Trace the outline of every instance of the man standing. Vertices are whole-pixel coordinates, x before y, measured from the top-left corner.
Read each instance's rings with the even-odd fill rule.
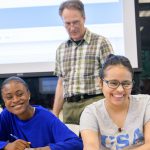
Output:
[[[85,22],[85,14],[84,7],[83,3],[79,0],[67,0],[60,5],[59,10],[59,14],[61,17],[65,27],[69,35],[69,39],[63,43],[59,46],[56,52],[56,64],[55,73],[59,77],[56,89],[54,104],[53,109],[53,113],[58,117],[63,105],[63,121],[66,123],[80,124],[79,123],[80,116],[85,107],[93,102],[103,98],[102,92],[100,91],[97,79],[99,75],[99,71],[103,62],[104,62],[106,57],[111,53],[113,53],[112,47],[108,40],[104,37],[91,32],[84,26]]]

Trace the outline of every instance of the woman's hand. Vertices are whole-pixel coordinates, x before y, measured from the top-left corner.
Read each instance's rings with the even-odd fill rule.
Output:
[[[25,150],[25,148],[29,148],[30,147],[30,143],[26,141],[20,139],[16,140],[14,142],[10,143],[8,143],[4,148],[4,150]]]

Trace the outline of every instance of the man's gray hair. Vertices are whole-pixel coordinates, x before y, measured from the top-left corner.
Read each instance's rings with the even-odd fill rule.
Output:
[[[79,10],[81,13],[83,17],[85,17],[84,4],[79,0],[68,0],[64,2],[60,5],[59,10],[59,15],[62,16],[63,11],[65,8],[68,9],[72,9]]]

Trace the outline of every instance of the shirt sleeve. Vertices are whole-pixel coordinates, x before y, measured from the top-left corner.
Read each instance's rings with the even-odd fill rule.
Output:
[[[56,51],[55,64],[55,68],[54,75],[62,77],[61,66],[62,61],[61,58],[62,53],[61,50],[66,48],[65,47],[64,45],[66,44],[62,43],[61,46],[60,44]]]
[[[8,126],[7,127],[8,123],[6,126],[6,122],[5,124],[2,122],[5,122],[5,119],[2,115],[4,113],[0,113],[0,149],[2,149],[8,144],[7,137],[7,131],[6,133],[7,129],[6,129]]]
[[[58,119],[56,117],[53,123],[52,130],[54,137],[54,143],[51,143],[50,146],[51,150],[83,150],[83,147],[82,140],[73,132],[63,123]]]
[[[56,52],[55,63],[55,68],[54,75],[60,76],[61,72],[60,74],[60,70],[59,67],[60,69],[59,65],[59,61],[58,56],[59,58],[58,53],[59,55],[58,50],[58,48]]]
[[[98,122],[96,116],[96,108],[93,106],[95,105],[91,106],[87,106],[82,113],[80,119],[80,131],[87,129],[91,129],[91,130],[99,132],[97,131],[99,131]]]
[[[145,97],[146,98],[142,99],[146,101],[147,100],[146,108],[145,111],[144,124],[145,124],[150,121],[150,95],[145,95]]]
[[[106,59],[109,54],[113,54],[114,53],[113,48],[111,44],[108,39],[107,40],[104,36],[101,42],[100,50],[100,54],[101,64],[103,64],[104,63]]]

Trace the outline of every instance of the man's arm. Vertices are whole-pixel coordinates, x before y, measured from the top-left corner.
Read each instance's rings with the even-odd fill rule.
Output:
[[[61,110],[64,102],[63,93],[63,79],[60,77],[59,77],[56,88],[55,97],[53,108],[53,113],[58,117]]]

